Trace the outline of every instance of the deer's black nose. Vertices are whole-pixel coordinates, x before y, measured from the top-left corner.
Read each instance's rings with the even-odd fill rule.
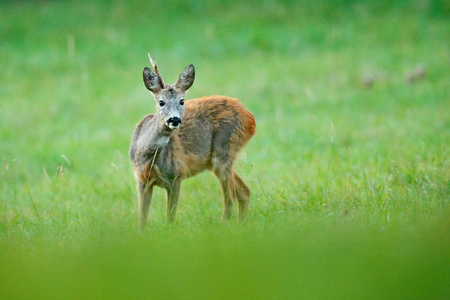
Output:
[[[172,117],[167,121],[168,123],[168,124],[173,126],[176,127],[180,125],[182,120],[180,118],[176,117]]]

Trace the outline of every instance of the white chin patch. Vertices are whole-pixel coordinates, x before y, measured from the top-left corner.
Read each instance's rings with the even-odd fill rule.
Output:
[[[170,127],[168,128],[174,129],[178,128],[180,125],[175,126],[171,124],[167,125]]]

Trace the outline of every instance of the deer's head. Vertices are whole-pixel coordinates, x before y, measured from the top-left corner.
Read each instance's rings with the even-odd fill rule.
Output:
[[[178,79],[173,85],[166,85],[164,82],[162,77],[157,68],[156,63],[154,63],[149,54],[149,58],[152,64],[154,71],[147,67],[144,68],[143,73],[143,80],[146,87],[152,94],[156,102],[157,114],[164,125],[172,129],[178,128],[181,125],[184,113],[184,102],[187,91],[193,84],[195,77],[195,70],[193,65],[189,65],[183,70]]]

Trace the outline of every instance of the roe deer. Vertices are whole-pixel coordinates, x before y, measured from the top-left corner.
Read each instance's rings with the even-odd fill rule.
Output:
[[[205,170],[210,170],[215,174],[220,182],[223,195],[223,208],[222,219],[229,219],[232,213],[233,201],[238,200],[238,220],[243,221],[248,209],[250,194],[250,189],[238,175],[235,170],[234,163],[241,149],[255,133],[256,125],[254,117],[238,100],[224,96],[211,96],[185,101],[186,92],[192,86],[195,76],[195,70],[193,65],[187,66],[173,85],[166,85],[155,64],[149,56],[154,72],[146,66],[143,71],[143,80],[146,87],[152,94],[156,102],[156,114],[148,114],[137,126],[132,139],[129,152],[130,159],[134,167],[134,171],[137,182],[139,221],[141,229],[146,226],[150,207],[153,189],[155,185],[167,190],[167,202],[166,217],[169,222],[174,222],[178,202],[181,180],[193,176]]]

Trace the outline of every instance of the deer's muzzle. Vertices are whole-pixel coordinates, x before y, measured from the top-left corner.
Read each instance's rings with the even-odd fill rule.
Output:
[[[181,124],[182,120],[180,118],[176,117],[172,117],[167,120],[167,122],[168,126],[172,129],[178,128]]]

